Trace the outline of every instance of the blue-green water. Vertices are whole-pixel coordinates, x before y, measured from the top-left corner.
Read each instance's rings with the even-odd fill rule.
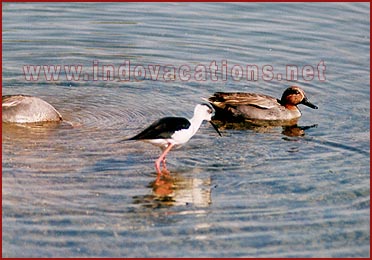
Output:
[[[370,7],[368,3],[48,3],[3,3],[3,69],[3,94],[21,93],[39,96],[54,105],[64,117],[67,123],[56,127],[26,127],[10,125],[2,125],[2,257],[316,257],[368,257],[370,252]],[[281,128],[247,129],[225,129],[219,138],[210,125],[206,123],[185,146],[168,154],[168,166],[172,174],[159,185],[153,185],[156,176],[153,163],[161,151],[149,144],[117,141],[133,135],[158,118],[169,115],[191,117],[194,106],[216,91],[237,91],[256,92],[280,97],[284,89],[293,84],[300,85],[319,109],[315,110],[302,106],[301,126],[317,125],[299,136],[285,134]],[[257,66],[259,74],[256,81],[230,74],[235,65],[234,73],[244,72],[248,64]],[[287,64],[298,69],[297,80],[287,81]],[[32,78],[29,71],[36,66],[40,66],[39,77]],[[214,78],[199,71],[212,72],[214,63],[219,68]],[[52,78],[49,70],[59,66],[60,77]],[[110,79],[103,69],[114,68],[114,78]],[[79,78],[71,76],[73,71],[82,73]]]

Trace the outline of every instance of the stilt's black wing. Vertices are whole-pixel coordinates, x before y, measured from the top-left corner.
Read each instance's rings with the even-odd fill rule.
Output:
[[[166,117],[156,121],[137,135],[131,138],[130,138],[126,140],[135,140],[158,139],[162,139],[171,138],[172,134],[176,131],[189,128],[189,127],[191,123],[186,118],[178,117]]]

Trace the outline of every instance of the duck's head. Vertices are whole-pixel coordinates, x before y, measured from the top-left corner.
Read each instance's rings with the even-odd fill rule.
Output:
[[[218,134],[221,136],[221,134],[218,129],[216,125],[211,122],[212,118],[215,112],[215,111],[211,105],[206,103],[202,103],[204,104],[197,104],[194,110],[194,117],[197,117],[203,120],[209,121],[212,125]]]
[[[307,98],[303,90],[299,87],[295,86],[291,86],[285,90],[281,98],[280,103],[284,106],[289,109],[297,109],[295,108],[298,104],[302,104],[307,106],[313,109],[318,109],[318,107],[310,102]]]

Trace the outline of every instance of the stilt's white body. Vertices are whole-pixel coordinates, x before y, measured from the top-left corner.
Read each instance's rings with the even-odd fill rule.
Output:
[[[204,105],[197,105],[195,108],[194,112],[194,116],[190,119],[189,120],[190,124],[189,128],[176,131],[172,134],[170,138],[162,139],[153,139],[145,140],[148,142],[152,144],[160,147],[164,149],[170,145],[179,146],[180,146],[188,142],[191,138],[197,132],[201,125],[204,120],[210,121],[213,114],[209,114]]]

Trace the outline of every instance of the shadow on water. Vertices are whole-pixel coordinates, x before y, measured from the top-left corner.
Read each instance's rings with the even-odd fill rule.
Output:
[[[338,142],[327,140],[321,139],[317,139],[311,138],[313,139],[307,140],[313,142],[321,146],[322,146],[334,149],[334,150],[338,150],[351,152],[355,154],[359,154],[365,156],[370,157],[370,151],[362,149]]]
[[[155,208],[188,205],[196,207],[208,207],[211,203],[211,181],[210,176],[204,179],[195,177],[194,176],[188,177],[183,174],[173,172],[173,173],[158,176],[156,180],[150,182],[147,187],[152,189],[150,194],[135,196],[133,198],[133,204],[139,204],[144,207],[151,208]]]

